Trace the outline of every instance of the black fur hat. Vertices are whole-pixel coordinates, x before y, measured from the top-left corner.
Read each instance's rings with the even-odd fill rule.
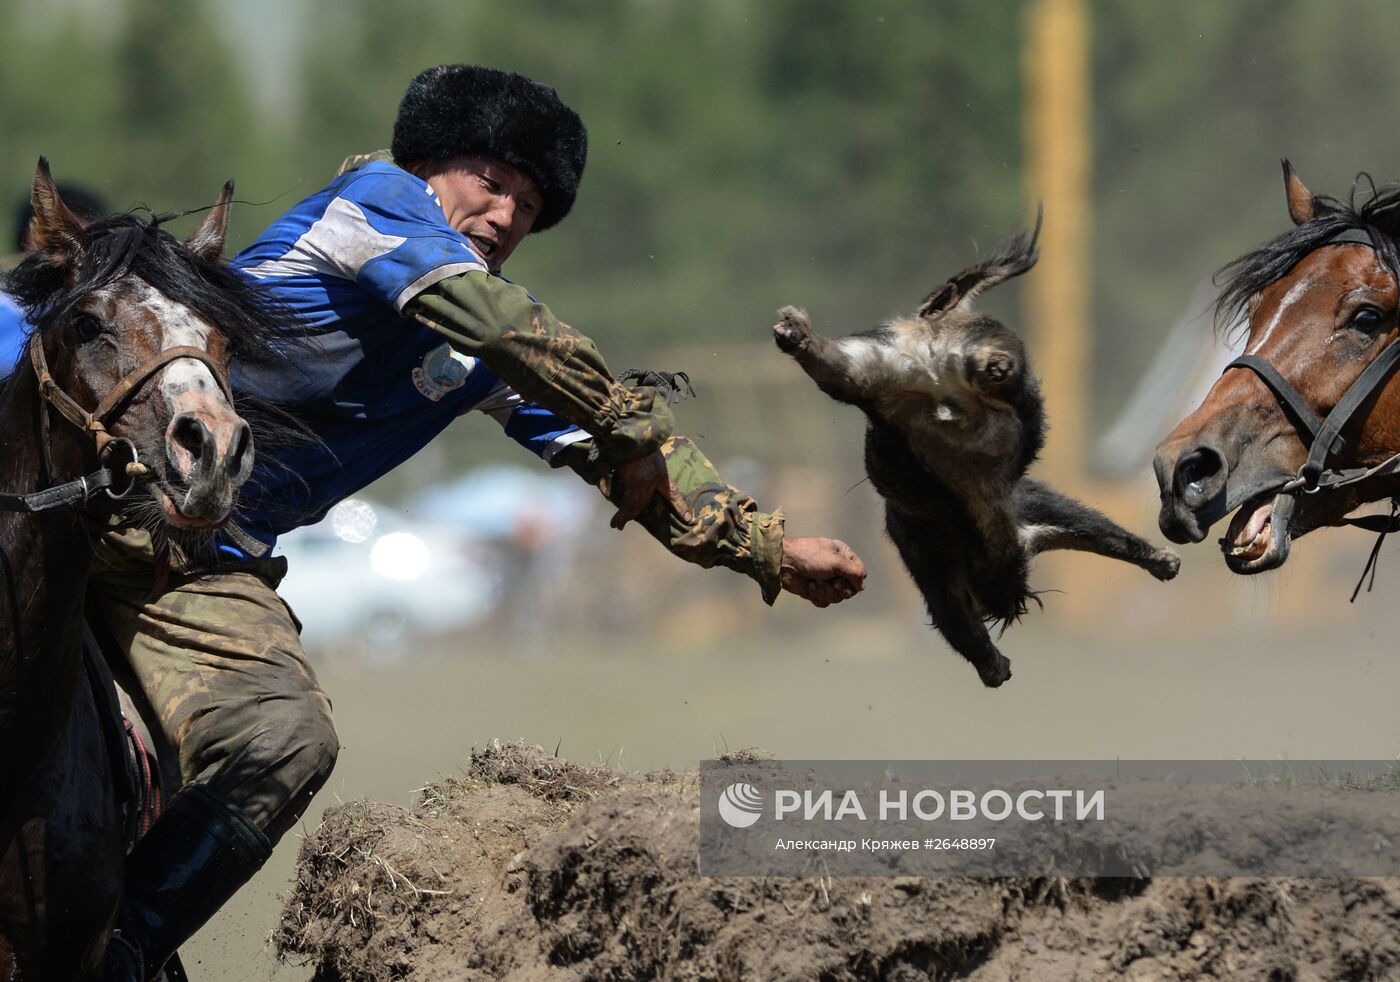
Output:
[[[407,164],[426,159],[444,159],[465,154],[483,154],[513,166],[534,180],[545,203],[531,231],[537,232],[552,227],[567,215],[574,201],[587,157],[587,133],[578,115],[561,101],[554,89],[513,72],[456,63],[427,69],[411,82],[401,102],[395,124],[391,152],[398,163]]]

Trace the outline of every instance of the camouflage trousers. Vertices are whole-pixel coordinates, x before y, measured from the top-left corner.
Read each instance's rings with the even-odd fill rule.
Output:
[[[166,742],[177,752],[181,784],[197,782],[245,812],[274,843],[292,826],[330,774],[338,749],[328,697],[322,692],[304,655],[294,615],[274,590],[285,571],[285,560],[271,559],[227,566],[196,576],[173,572],[158,595],[152,596],[157,576],[152,546],[147,532],[110,533],[99,540],[88,595],[88,617],[119,646]]]

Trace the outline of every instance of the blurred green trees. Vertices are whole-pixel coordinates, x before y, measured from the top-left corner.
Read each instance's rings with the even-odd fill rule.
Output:
[[[6,238],[10,239],[11,212],[27,188],[39,153],[49,156],[58,180],[84,183],[103,193],[116,209],[143,203],[159,211],[210,204],[228,177],[243,179],[263,168],[267,145],[254,117],[239,53],[230,47],[209,5],[178,0],[138,0],[98,12],[59,3],[40,16],[38,5],[7,5],[0,9],[0,130],[5,136],[0,151]],[[240,215],[234,233],[246,237],[256,233],[254,216]]]
[[[587,121],[593,143],[582,194],[572,219],[523,249],[507,271],[620,356],[681,341],[763,340],[774,307],[803,303],[828,330],[862,327],[904,309],[1030,212],[1022,176],[1022,3],[801,0],[597,0],[591,3],[544,0],[247,0],[235,9],[205,0],[20,0],[0,6],[0,186],[5,202],[23,192],[40,151],[51,156],[58,177],[94,183],[123,208],[140,200],[160,209],[200,206],[232,175],[246,204],[235,214],[232,242],[243,245],[286,206],[327,181],[344,154],[388,145],[395,106],[406,82],[422,67],[447,61],[476,61],[519,70],[554,84]],[[1276,158],[1287,153],[1317,190],[1344,191],[1355,170],[1400,174],[1400,137],[1392,123],[1400,82],[1389,48],[1400,31],[1400,7],[1379,1],[1128,4],[1094,2],[1094,286],[1100,417],[1111,414],[1200,280],[1251,243],[1282,227]],[[987,302],[998,312],[1015,315],[1014,290]]]

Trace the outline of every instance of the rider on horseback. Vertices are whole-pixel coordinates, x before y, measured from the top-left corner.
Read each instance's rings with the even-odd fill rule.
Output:
[[[585,127],[552,89],[513,73],[457,64],[430,69],[413,80],[400,106],[391,152],[350,159],[334,181],[279,218],[234,264],[301,317],[293,366],[242,362],[232,375],[235,390],[276,402],[296,415],[317,437],[261,454],[237,528],[218,539],[218,565],[201,567],[143,532],[111,533],[101,542],[91,614],[125,652],[159,733],[178,751],[182,789],[128,858],[124,911],[108,956],[108,979],[151,979],[173,952],[258,870],[330,774],[338,749],[329,703],[304,658],[294,617],[275,592],[286,562],[267,555],[280,534],[323,517],[329,508],[417,452],[459,415],[477,409],[498,419],[508,435],[556,467],[569,465],[618,504],[614,526],[636,519],[676,555],[702,566],[725,565],[756,579],[768,603],[784,588],[824,607],[860,590],[865,570],[851,549],[832,539],[785,537],[782,512],[761,513],[751,497],[725,484],[693,443],[674,435],[664,391],[616,383],[593,344],[498,272],[527,234],[557,225],[572,207],[586,157]]]

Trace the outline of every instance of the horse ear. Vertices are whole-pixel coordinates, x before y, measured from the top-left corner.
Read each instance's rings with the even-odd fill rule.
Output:
[[[64,203],[52,178],[47,158],[41,156],[38,161],[31,194],[32,217],[28,229],[28,251],[43,253],[60,260],[65,260],[84,251],[89,241],[84,225]]]
[[[1282,158],[1282,164],[1288,208],[1291,219],[1297,226],[1305,223],[1315,217],[1313,195],[1300,179],[1287,158]]]
[[[230,203],[233,196],[234,182],[231,178],[224,186],[217,201],[200,224],[185,241],[186,246],[191,249],[201,261],[210,264],[218,263],[222,255],[226,238]]]
[[[1036,224],[1031,231],[1021,233],[1002,243],[983,261],[960,272],[926,297],[917,310],[918,316],[929,318],[941,316],[957,308],[966,309],[979,294],[990,288],[1026,272],[1034,266],[1038,258],[1037,242],[1043,220],[1043,204],[1037,208]]]

